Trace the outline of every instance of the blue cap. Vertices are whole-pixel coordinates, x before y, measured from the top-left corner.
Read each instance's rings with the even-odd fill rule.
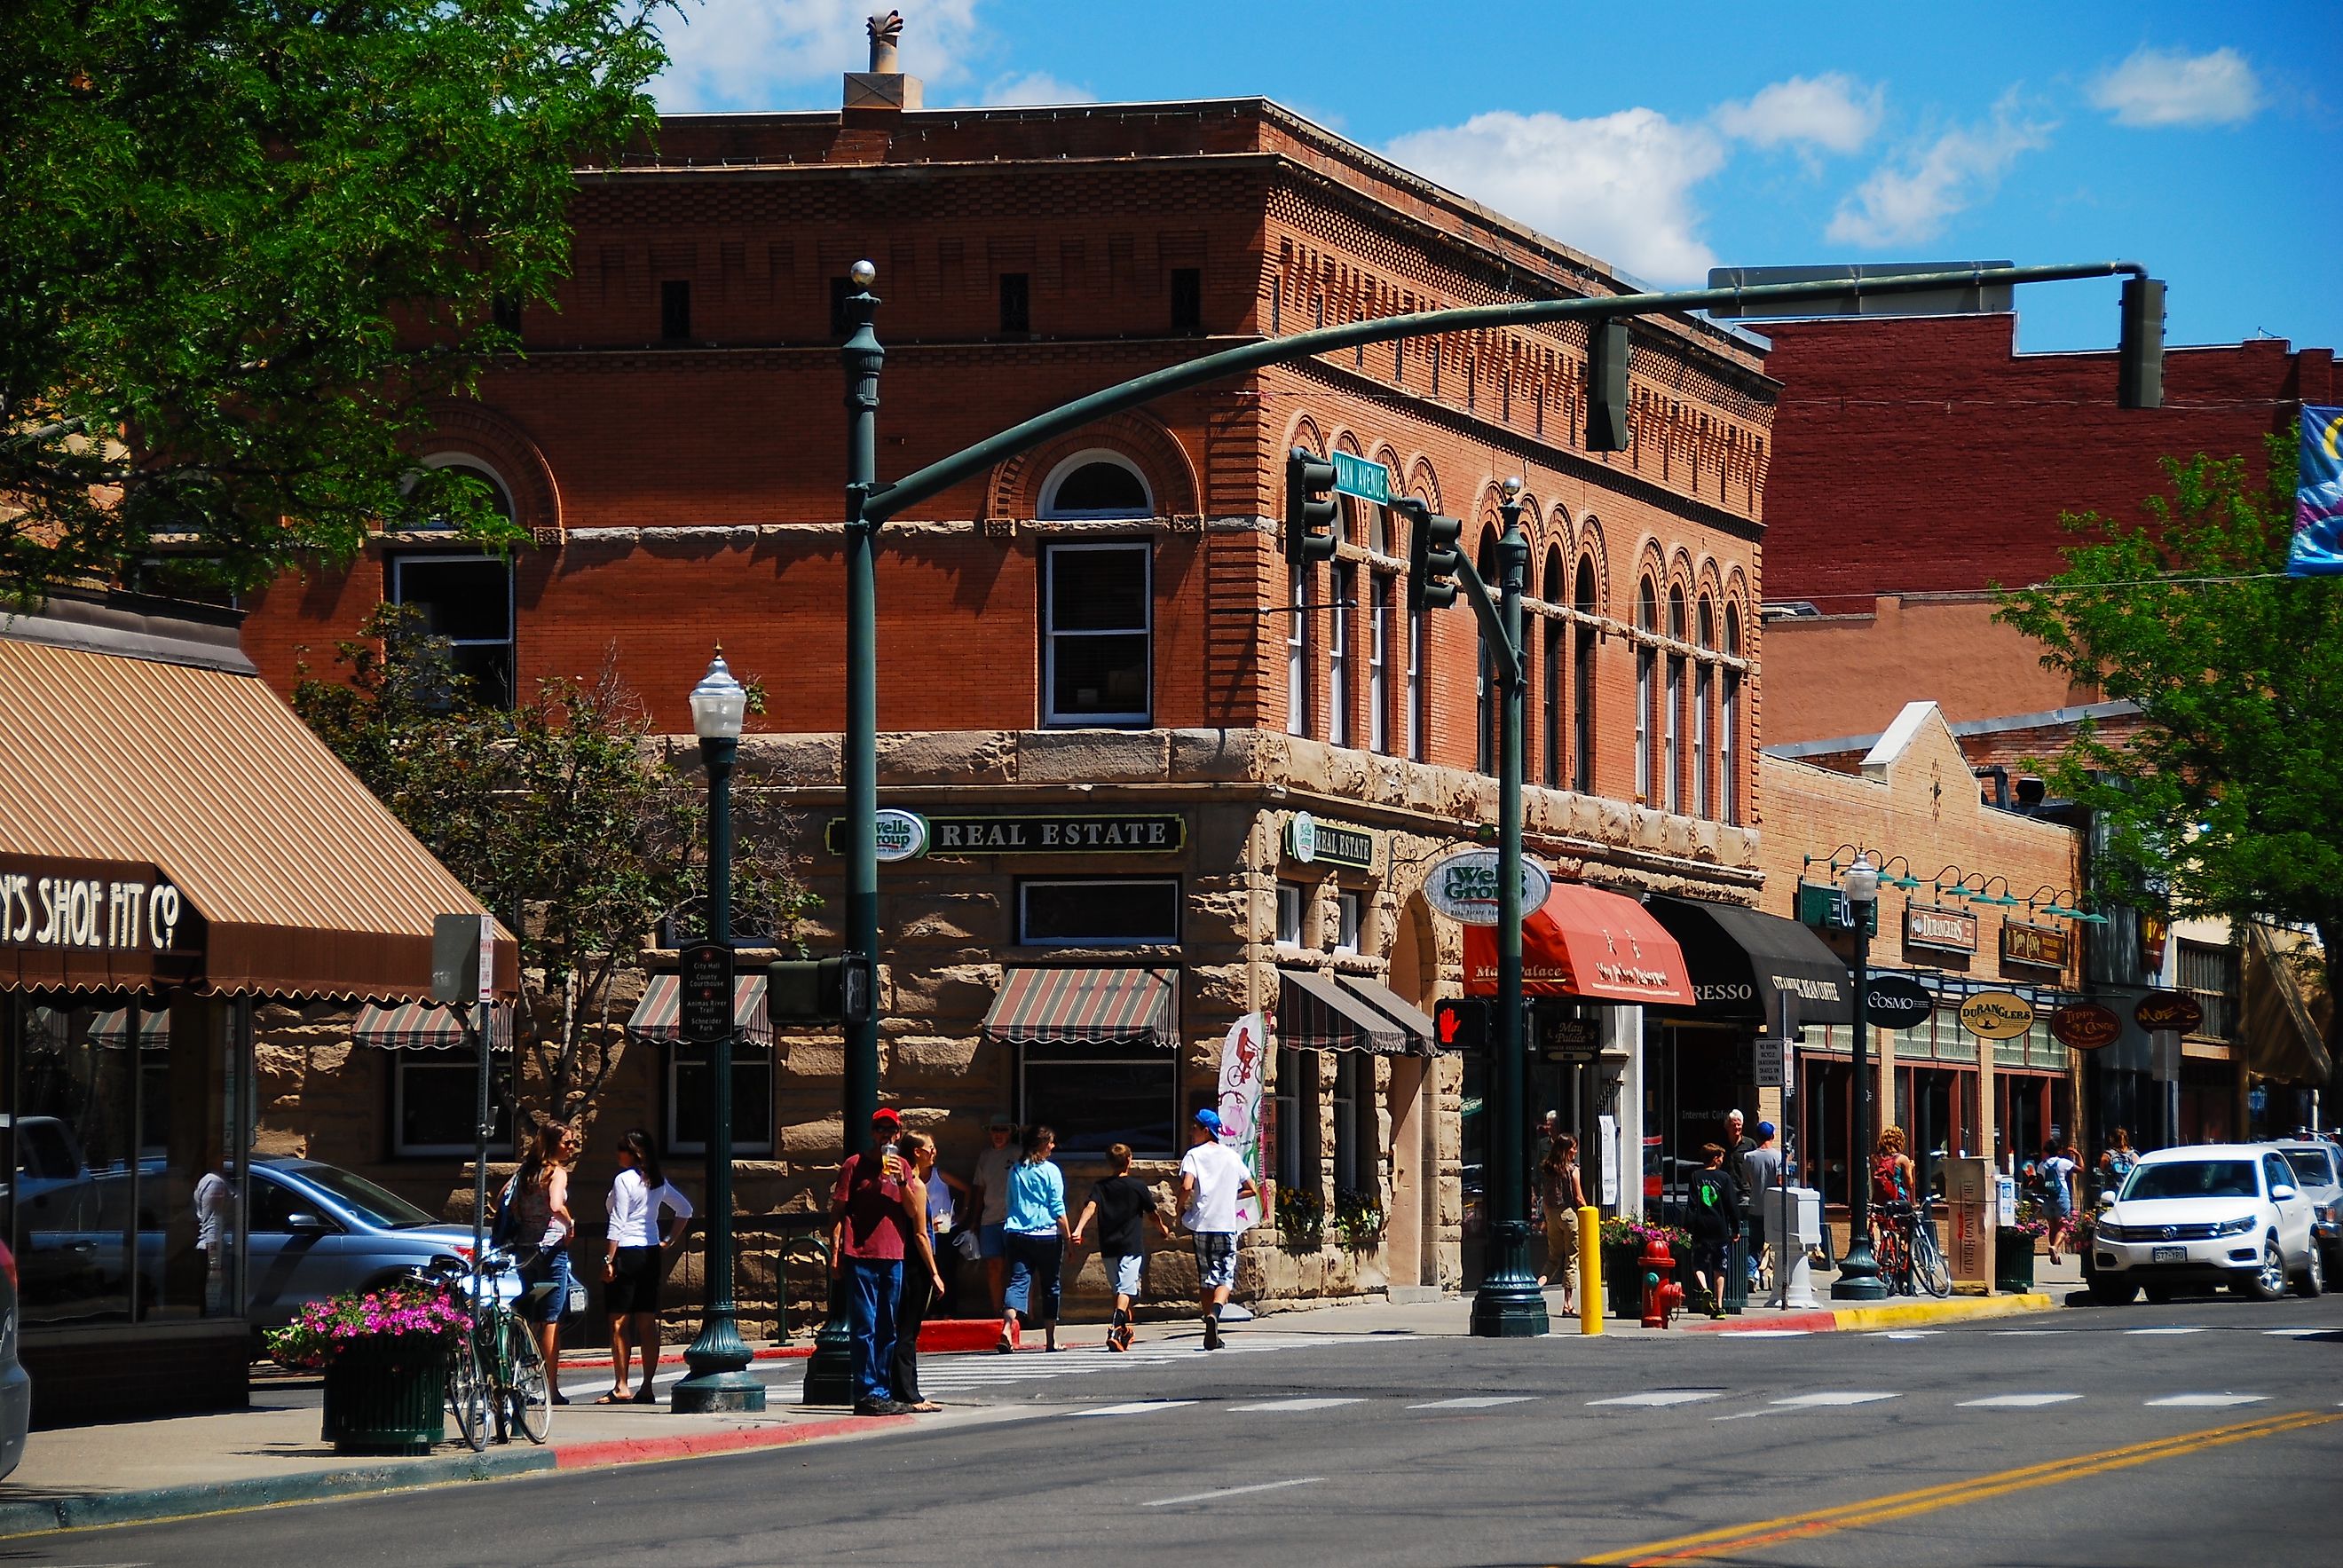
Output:
[[[1196,1124],[1217,1135],[1222,1131],[1222,1121],[1215,1110],[1205,1108],[1198,1111],[1193,1119]]]
[[[1771,1121],[1762,1121],[1756,1124],[1755,1131],[1760,1141],[1771,1139],[1775,1135],[1776,1128]]]

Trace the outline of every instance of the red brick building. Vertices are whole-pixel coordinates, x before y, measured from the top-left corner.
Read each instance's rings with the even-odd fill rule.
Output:
[[[1075,1159],[1110,1135],[1168,1154],[1184,1107],[1211,1097],[1223,1035],[1239,1016],[1275,1009],[1289,1020],[1273,1080],[1281,1186],[1381,1210],[1378,1241],[1248,1253],[1252,1288],[1270,1296],[1454,1282],[1478,1136],[1471,1069],[1433,1054],[1410,1010],[1454,985],[1459,941],[1420,893],[1427,865],[1496,815],[1490,719],[1469,611],[1409,618],[1397,516],[1356,507],[1335,562],[1294,574],[1281,549],[1283,455],[1295,445],[1381,460],[1402,491],[1460,518],[1485,566],[1502,477],[1522,475],[1534,543],[1530,845],[1563,878],[1751,902],[1761,518],[1775,392],[1755,338],[1700,321],[1635,323],[1632,449],[1584,451],[1585,337],[1577,325],[1451,335],[1313,359],[1163,399],[1011,460],[886,528],[879,564],[881,803],[968,823],[1075,813],[1128,819],[1120,846],[1079,853],[973,852],[885,868],[882,1091],[964,1163],[991,1111],[1052,1119]],[[281,583],[251,608],[246,646],[278,685],[387,597],[421,603],[492,689],[591,670],[608,648],[666,729],[687,729],[685,699],[716,641],[770,701],[743,749],[744,783],[805,811],[809,879],[840,918],[840,866],[818,831],[837,809],[843,715],[841,304],[855,259],[878,266],[881,477],[901,474],[1078,395],[1238,342],[1406,310],[1625,290],[1607,266],[1433,186],[1264,100],[1082,107],[681,116],[665,122],[658,151],[586,176],[560,307],[525,315],[525,353],[490,370],[478,403],[447,408],[424,457],[490,476],[535,543],[505,567],[421,535],[381,538],[350,570]],[[773,1057],[762,1141],[750,1129],[744,1204],[802,1206],[839,1148],[836,1041],[805,1037]],[[1070,1056],[1022,1013],[1030,972],[1072,965],[1139,990],[1129,1041]],[[424,1184],[391,1116],[309,1127],[311,1147],[389,1179]],[[633,1052],[608,1111],[672,1128],[673,1050]],[[1627,1139],[1635,1138],[1638,1020],[1615,1019]],[[1292,1050],[1316,980],[1334,993],[1307,1050]],[[1296,816],[1316,820],[1318,853],[1297,857]]]

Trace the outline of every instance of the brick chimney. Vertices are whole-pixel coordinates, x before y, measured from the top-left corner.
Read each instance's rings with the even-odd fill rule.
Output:
[[[865,73],[845,74],[843,106],[848,112],[861,111],[887,114],[923,108],[923,85],[920,78],[900,72],[898,53],[903,21],[899,11],[869,17],[867,25],[870,44],[870,70]]]

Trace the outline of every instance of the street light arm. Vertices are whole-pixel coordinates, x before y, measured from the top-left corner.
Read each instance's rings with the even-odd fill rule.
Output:
[[[1773,285],[1515,302],[1383,317],[1258,340],[1143,375],[1037,416],[868,493],[861,518],[872,528],[1045,440],[1158,397],[1257,368],[1363,345],[1457,330],[1574,319],[1679,313],[1734,303],[1760,305],[1860,295],[1893,295],[1956,287],[2070,280],[2128,274],[2145,276],[2142,266],[2126,260],[2061,266],[1982,268],[1861,279],[1827,279]]]
[[[1471,603],[1485,636],[1500,664],[1499,673],[1508,683],[1526,678],[1523,651],[1513,644],[1499,609],[1472,562],[1460,558],[1455,575],[1458,584]]]

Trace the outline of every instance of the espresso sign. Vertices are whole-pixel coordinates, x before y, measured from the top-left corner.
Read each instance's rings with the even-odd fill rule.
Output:
[[[2071,954],[2071,936],[2066,930],[2005,920],[2000,930],[2000,955],[2003,962],[2058,969],[2066,967]]]
[[[2053,1012],[2048,1025],[2054,1039],[2071,1049],[2087,1050],[2104,1048],[2120,1037],[2122,1023],[2117,1015],[2107,1008],[2093,1003],[2077,1003],[2060,1008]]]
[[[2005,991],[1983,991],[1968,997],[1960,1007],[1958,1015],[1961,1025],[1971,1033],[1995,1040],[2013,1039],[2028,1031],[2036,1015],[2031,1003],[2015,993]]]
[[[1978,943],[1978,921],[1974,914],[1936,906],[1907,906],[1906,920],[1906,940],[1908,945],[1974,954]]]
[[[1043,855],[1138,853],[1177,853],[1184,848],[1184,819],[1177,813],[1101,814],[1052,814],[926,817],[926,855],[931,858],[995,854]],[[850,823],[846,818],[832,819],[826,830],[826,844],[832,853],[844,853]]]
[[[2135,1008],[2134,1019],[2139,1027],[2149,1031],[2193,1032],[2202,1025],[2204,1016],[2202,1007],[2193,997],[2182,992],[2156,990],[2147,993]]]

